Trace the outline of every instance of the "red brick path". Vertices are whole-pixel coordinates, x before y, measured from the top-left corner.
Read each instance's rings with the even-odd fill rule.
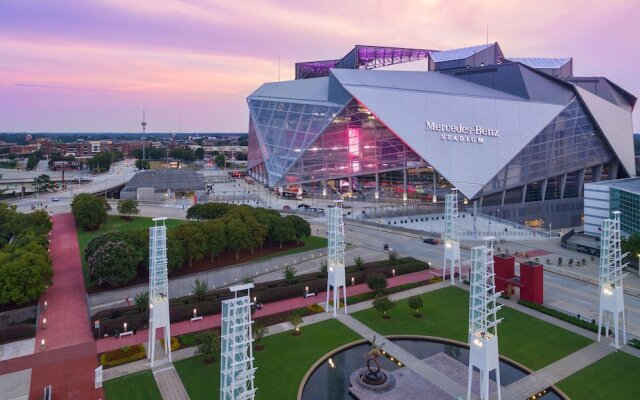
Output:
[[[68,213],[53,216],[53,228],[50,238],[50,253],[53,265],[53,284],[41,299],[41,311],[45,299],[48,304],[47,310],[41,312],[40,320],[47,318],[46,330],[39,324],[36,337],[35,352],[32,356],[22,357],[14,361],[16,365],[23,363],[31,364],[32,373],[29,399],[41,399],[43,394],[43,386],[52,384],[54,398],[88,400],[104,398],[103,390],[94,390],[94,370],[98,365],[96,354],[96,347],[88,322],[88,313],[81,261],[73,215]],[[41,339],[45,339],[45,350],[41,349]]]

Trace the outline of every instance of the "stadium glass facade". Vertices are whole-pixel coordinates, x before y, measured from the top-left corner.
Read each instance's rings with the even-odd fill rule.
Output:
[[[631,118],[636,98],[604,78],[585,79],[571,76],[572,59],[525,59],[516,63],[505,58],[497,43],[468,48],[444,51],[357,46],[342,59],[296,64],[296,81],[265,84],[247,98],[250,112],[248,165],[251,176],[271,187],[289,187],[312,194],[335,196],[348,194],[367,201],[412,201],[413,205],[440,200],[453,187],[457,187],[465,201],[476,203],[485,213],[533,226],[569,226],[581,223],[584,183],[634,176]],[[370,71],[400,64],[410,65],[419,60],[428,60],[428,66],[414,71]],[[599,80],[600,90],[594,90],[593,79]]]

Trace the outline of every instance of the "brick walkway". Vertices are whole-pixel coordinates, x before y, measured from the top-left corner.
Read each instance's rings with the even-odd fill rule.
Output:
[[[52,384],[54,398],[78,400],[104,399],[103,391],[94,389],[94,370],[98,365],[96,354],[96,347],[88,323],[88,315],[82,269],[73,215],[69,214],[61,214],[53,217],[53,228],[50,239],[50,253],[53,265],[53,284],[41,298],[41,318],[47,318],[46,330],[39,324],[36,337],[34,354],[0,362],[0,374],[32,368],[29,400],[42,399],[44,386]],[[40,348],[41,339],[45,339],[45,350]],[[49,304],[45,312],[42,307],[44,300]]]

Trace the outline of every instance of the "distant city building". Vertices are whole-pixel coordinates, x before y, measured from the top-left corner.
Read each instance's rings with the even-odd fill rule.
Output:
[[[635,176],[632,130],[632,112],[637,99],[605,77],[573,77],[573,58],[506,58],[497,42],[483,45],[445,51],[367,46],[357,46],[342,59],[296,63],[296,80],[264,84],[247,98],[250,113],[248,163],[249,175],[271,187],[288,185],[302,187],[310,193],[362,192],[365,199],[391,198],[425,202],[441,201],[453,186],[472,204],[476,204],[485,213],[532,226],[559,227],[580,225],[583,209],[583,189],[586,182]]]
[[[626,236],[634,234],[640,233],[640,178],[627,178],[629,179],[610,180],[585,184],[584,201],[584,233],[591,236],[600,237],[602,222],[603,220],[612,218],[613,211],[620,211],[621,230]]]

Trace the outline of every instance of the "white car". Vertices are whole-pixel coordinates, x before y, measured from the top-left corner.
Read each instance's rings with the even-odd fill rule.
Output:
[[[52,200],[54,202],[56,202],[60,200],[58,197],[53,197]]]

